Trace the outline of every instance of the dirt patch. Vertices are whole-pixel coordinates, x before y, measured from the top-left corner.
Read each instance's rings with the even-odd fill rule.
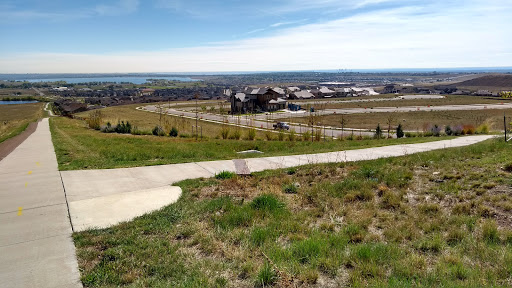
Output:
[[[9,139],[5,140],[4,142],[0,143],[0,160],[1,160],[8,156],[15,149],[22,143],[35,131],[40,120],[38,122],[34,122],[30,123],[24,131],[18,135]]]

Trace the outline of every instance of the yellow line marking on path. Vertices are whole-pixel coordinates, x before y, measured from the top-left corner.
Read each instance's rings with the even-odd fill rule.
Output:
[[[31,175],[32,173],[32,171],[30,171],[29,170],[28,175]]]
[[[23,208],[22,207],[18,207],[18,214],[16,215],[21,216],[22,214],[22,210]]]

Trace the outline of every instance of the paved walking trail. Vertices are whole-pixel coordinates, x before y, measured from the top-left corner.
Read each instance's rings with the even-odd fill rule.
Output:
[[[11,153],[0,162],[0,287],[81,287],[77,262],[75,255],[75,248],[71,238],[72,229],[69,221],[65,195],[58,169],[47,118],[40,121],[35,132],[31,135]]]
[[[85,230],[94,227],[105,227],[123,221],[129,220],[136,216],[172,203],[180,197],[182,191],[177,187],[171,187],[172,184],[185,179],[209,178],[222,171],[228,171],[240,174],[247,174],[264,170],[284,168],[309,164],[339,162],[347,162],[399,156],[439,149],[464,146],[483,141],[495,137],[487,135],[461,137],[451,140],[447,140],[424,143],[398,145],[345,151],[314,154],[215,161],[115,169],[66,171],[61,172],[62,178],[68,198],[71,217],[75,231]],[[121,199],[127,203],[121,205],[113,205]]]
[[[438,149],[465,146],[489,139],[495,136],[468,136],[447,140],[425,143],[400,145],[316,154],[214,161],[131,168],[99,170],[64,171],[59,174],[47,118],[40,122],[35,132],[0,163],[0,287],[81,287],[75,249],[71,237],[72,231],[80,231],[94,227],[106,227],[160,208],[176,201],[181,195],[181,188],[169,186],[180,180],[212,176],[222,171],[230,171],[245,174],[264,170],[290,167],[308,164],[356,161],[399,156]]]

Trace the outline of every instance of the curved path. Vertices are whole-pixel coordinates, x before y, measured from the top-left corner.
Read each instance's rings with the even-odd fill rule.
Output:
[[[283,121],[290,122],[290,129],[300,134],[307,131],[311,131],[311,126],[304,124],[291,123],[292,118],[304,117],[308,117],[310,114],[304,111],[294,112],[289,111],[287,112],[281,112],[266,114],[261,114],[248,116],[218,115],[220,114],[199,113],[200,120],[218,123],[230,123],[228,124],[244,127],[254,127],[258,129],[271,129],[274,121]],[[376,107],[368,109],[364,108],[348,108],[326,109],[315,112],[316,115],[364,114],[369,113],[386,113],[407,112],[430,111],[467,111],[512,109],[512,103],[500,103],[496,104],[482,104],[460,105],[422,106],[386,107]],[[186,117],[194,120],[196,116],[195,112],[184,110],[177,110],[173,108],[164,109],[163,113],[170,115]],[[341,128],[332,127],[314,126],[315,129],[320,129],[325,136],[336,138],[342,134]],[[371,132],[366,129],[359,129],[345,128],[343,134],[346,136],[351,134],[373,136],[374,132]],[[160,111],[156,105],[147,105],[137,108],[138,110],[156,113]]]
[[[176,201],[181,196],[181,188],[169,186],[180,180],[212,176],[222,171],[230,171],[243,174],[270,169],[284,168],[308,164],[368,160],[386,157],[393,157],[439,149],[470,145],[495,137],[485,135],[460,137],[455,139],[424,143],[399,145],[326,153],[302,155],[243,159],[103,170],[59,171],[49,129],[48,118],[44,118],[39,124],[35,132],[9,155],[0,162],[0,281],[2,287],[81,287],[79,272],[71,233],[95,227],[106,227],[160,208]]]
[[[158,209],[179,198],[180,191],[169,190],[166,194],[160,190],[182,180],[200,178],[209,178],[222,171],[227,171],[245,174],[271,169],[277,169],[311,164],[337,162],[348,162],[400,156],[433,150],[471,145],[495,137],[488,135],[478,135],[425,143],[396,145],[345,151],[299,155],[214,161],[128,168],[92,170],[61,171],[62,179],[68,196],[71,218],[76,232],[98,226],[103,227],[130,219],[130,212],[144,204],[146,198],[150,203],[154,203],[153,209]],[[130,205],[116,208],[101,204],[104,199],[112,199],[109,197],[121,197]],[[158,196],[152,196],[153,194],[168,195],[158,202]],[[125,214],[119,214],[120,210],[125,210]],[[81,205],[85,202],[89,205]],[[135,197],[134,201],[129,199]],[[98,218],[98,222],[93,221]]]

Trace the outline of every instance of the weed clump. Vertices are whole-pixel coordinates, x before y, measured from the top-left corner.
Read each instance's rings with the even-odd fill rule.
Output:
[[[236,176],[236,174],[232,172],[226,171],[222,171],[217,174],[215,174],[215,178],[218,179],[230,179]]]
[[[263,287],[270,286],[276,283],[278,276],[276,272],[273,268],[271,264],[267,262],[263,265],[263,266],[259,271],[257,276],[256,285],[258,287]]]
[[[230,132],[230,129],[227,127],[223,127],[220,132],[221,134],[222,139],[226,140],[226,138],[227,140]]]
[[[248,130],[247,135],[247,139],[251,141],[255,140],[256,136],[256,129],[254,128],[252,128]]]
[[[251,203],[251,208],[262,211],[273,211],[278,210],[284,207],[284,204],[273,195],[268,194],[264,194],[253,199]]]
[[[102,114],[100,110],[95,110],[89,113],[89,117],[86,121],[88,125],[89,128],[96,130],[100,130],[103,118]]]
[[[283,185],[283,192],[289,194],[297,194],[298,190],[298,188],[296,184],[295,183],[291,183],[289,184]]]
[[[495,221],[489,220],[482,223],[482,237],[485,242],[489,244],[497,244],[501,241],[500,240],[498,229],[496,224]]]

